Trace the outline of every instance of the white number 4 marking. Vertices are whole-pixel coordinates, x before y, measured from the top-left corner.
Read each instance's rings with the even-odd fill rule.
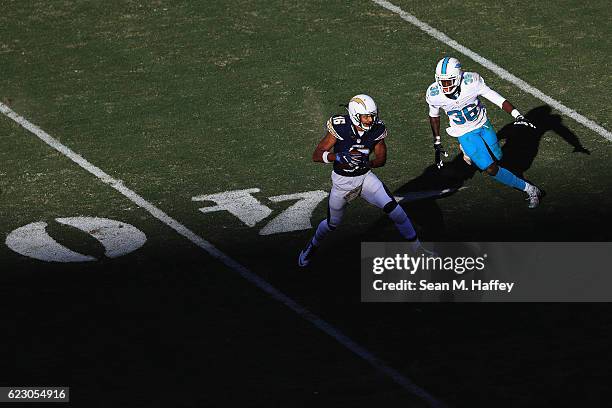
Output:
[[[251,193],[257,193],[261,190],[255,187],[250,189],[238,190],[229,191],[215,194],[192,197],[192,201],[212,201],[216,203],[216,206],[200,208],[199,210],[203,213],[222,211],[228,211],[239,219],[245,224],[250,227],[254,226],[260,221],[266,218],[272,213],[271,209],[259,202]]]
[[[299,200],[270,221],[259,231],[260,236],[307,229],[312,227],[310,219],[314,210],[320,202],[328,196],[328,192],[317,190],[292,194],[275,196],[268,198],[273,202],[280,202],[294,200]],[[222,211],[228,211],[246,225],[252,227],[272,214],[272,210],[257,199],[251,194],[261,192],[257,187],[252,189],[237,190],[214,194],[197,196],[192,198],[193,201],[213,201],[217,205],[198,209],[203,213]]]

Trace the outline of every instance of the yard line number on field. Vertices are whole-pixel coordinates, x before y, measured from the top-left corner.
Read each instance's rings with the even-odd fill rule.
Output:
[[[452,39],[442,32],[423,22],[414,16],[406,12],[399,7],[385,0],[371,0],[375,3],[394,13],[398,14],[402,19],[412,24],[436,39],[475,61],[496,74],[503,79],[515,85],[520,89],[530,94],[564,114],[610,141],[612,141],[612,133],[595,122],[582,115],[522,80],[496,64]]]

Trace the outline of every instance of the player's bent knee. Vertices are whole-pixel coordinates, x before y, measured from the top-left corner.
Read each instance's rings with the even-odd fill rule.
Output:
[[[330,203],[328,206],[329,210],[332,211],[341,211],[344,209],[344,205],[339,203]]]
[[[484,170],[491,176],[496,176],[499,170],[499,166],[495,163],[493,163]]]
[[[390,214],[398,205],[396,201],[394,200],[393,200],[389,202],[383,207],[383,211],[387,214]]]

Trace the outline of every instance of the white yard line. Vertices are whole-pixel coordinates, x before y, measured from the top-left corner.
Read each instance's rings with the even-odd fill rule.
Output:
[[[154,217],[238,273],[247,280],[312,324],[317,328],[333,338],[349,350],[368,363],[380,372],[389,377],[407,391],[427,402],[432,407],[441,408],[445,405],[408,378],[379,359],[366,349],[345,335],[341,331],[311,312],[262,278],[221,251],[209,242],[198,235],[132,190],[125,186],[121,180],[114,178],[75,152],[23,117],[19,115],[3,103],[0,103],[0,111],[8,117],[36,136],[51,147],[59,152],[96,177],[116,190],[135,204],[144,209]]]
[[[582,115],[522,80],[496,64],[452,39],[442,32],[423,22],[414,16],[406,12],[399,7],[385,0],[371,0],[375,3],[394,13],[398,14],[402,19],[412,24],[436,39],[475,61],[496,74],[503,79],[515,85],[520,89],[530,94],[562,113],[607,139],[612,142],[612,133],[595,122]]]

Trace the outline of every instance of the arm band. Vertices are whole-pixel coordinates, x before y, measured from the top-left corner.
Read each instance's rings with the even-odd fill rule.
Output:
[[[519,116],[521,116],[520,112],[516,109],[513,109],[511,113],[511,114],[515,119]]]
[[[324,151],[322,154],[322,158],[324,163],[331,163],[330,159],[329,161],[328,159],[328,155],[331,153],[328,151]]]

